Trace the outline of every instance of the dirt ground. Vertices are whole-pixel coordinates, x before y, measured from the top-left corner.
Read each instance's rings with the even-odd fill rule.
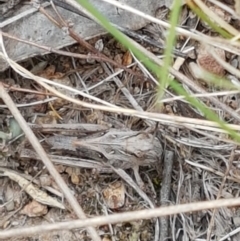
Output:
[[[20,67],[14,65],[0,73],[1,83],[24,119],[35,135],[67,187],[68,191],[81,207],[88,219],[103,216],[107,219],[108,215],[126,213],[130,211],[144,210],[181,204],[193,204],[197,202],[239,197],[239,147],[235,140],[216,125],[208,121],[208,117],[169,87],[165,89],[163,96],[159,101],[159,82],[155,75],[147,70],[128,49],[120,44],[111,36],[107,34],[92,38],[83,44],[78,43],[62,49],[63,53],[51,53],[46,55],[33,57],[19,63],[27,72],[20,71]],[[58,223],[67,223],[76,220],[79,216],[64,192],[65,186],[59,186],[56,178],[33,146],[33,140],[23,133],[13,113],[8,106],[0,91],[0,140],[0,223],[0,240],[93,240],[86,228],[52,228],[50,233],[40,227]],[[94,227],[101,240],[185,240],[239,240],[239,206],[206,209],[202,210],[193,212],[178,213],[158,218],[135,218],[129,213],[129,221],[117,221],[112,224],[102,221]],[[232,126],[234,133],[238,133],[240,120],[239,109],[239,91],[232,88],[212,84],[195,75],[199,74],[198,67],[217,75],[235,83],[239,81],[237,77],[228,71],[211,56],[210,51],[214,51],[218,58],[230,63],[236,70],[240,67],[238,53],[215,48],[208,49],[196,39],[179,34],[177,38],[172,65],[179,74],[176,80],[190,95],[195,96],[221,119]],[[164,50],[155,44],[164,44],[165,30],[157,24],[151,23],[133,33],[137,36],[142,36],[142,40],[134,38],[143,47],[161,59]],[[182,9],[179,25],[184,29],[191,30],[216,39],[221,37],[206,23],[200,20],[185,4]],[[206,6],[239,32],[239,19],[208,2]],[[47,88],[34,79],[28,77],[29,73],[51,81],[53,91]],[[29,233],[17,236],[13,229],[29,228],[35,226],[39,227],[35,234]],[[237,5],[230,1],[220,2],[237,13]],[[158,18],[165,21],[168,17],[168,9],[162,8]],[[89,45],[96,48],[100,53],[94,53],[89,50]],[[66,97],[60,98],[54,91],[58,91]],[[8,229],[10,236],[1,236]],[[80,54],[86,57],[78,58],[72,54]],[[126,113],[118,108],[126,108]],[[105,107],[98,108],[97,104]]]

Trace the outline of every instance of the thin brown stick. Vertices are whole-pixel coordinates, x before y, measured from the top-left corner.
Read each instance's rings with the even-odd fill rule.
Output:
[[[171,189],[172,167],[173,169],[174,153],[171,151],[166,151],[164,159],[163,179],[162,183],[162,187],[160,193],[160,202],[161,206],[168,206],[170,202],[169,201]],[[168,239],[169,237],[169,217],[163,217],[161,218],[160,219],[160,241],[163,241]]]
[[[66,27],[68,32],[70,37],[71,37],[81,45],[98,56],[100,56],[99,57],[101,61],[105,61],[112,64],[117,67],[123,69],[127,72],[133,75],[143,78],[145,78],[143,75],[139,74],[132,70],[127,68],[128,67],[124,66],[109,58],[100,52],[90,44],[79,36],[77,33],[64,22],[62,20],[60,23],[56,21],[53,17],[49,15],[43,7],[41,7],[40,6],[39,11],[43,14],[53,23],[58,27],[62,29],[64,27],[65,29]],[[89,59],[89,56],[88,57]]]
[[[86,217],[82,209],[77,201],[70,191],[68,187],[60,175],[57,171],[52,163],[48,157],[45,151],[41,145],[31,129],[26,122],[17,108],[16,108],[14,103],[11,98],[5,90],[1,82],[0,83],[0,96],[5,103],[8,107],[12,114],[19,124],[19,125],[25,134],[31,144],[41,159],[48,170],[49,172],[55,180],[59,187],[62,191],[75,212],[79,218],[80,219],[85,219]],[[96,231],[93,227],[88,227],[87,229],[93,240],[99,241],[101,240]]]
[[[89,59],[99,60],[99,61],[103,59],[99,56],[95,54],[85,55],[87,54],[78,54],[65,51],[55,49],[55,48],[50,47],[42,45],[40,45],[36,43],[26,40],[21,39],[13,35],[11,35],[5,32],[0,31],[2,35],[9,38],[17,41],[23,43],[36,47],[37,47],[46,51],[50,53],[55,53],[61,55],[77,58],[82,59]]]
[[[5,88],[7,88],[8,91],[14,91],[12,92],[16,91],[21,92],[34,94],[38,95],[51,96],[56,96],[55,94],[43,92],[42,91],[38,91],[29,89],[21,88],[9,85],[9,84],[2,83]]]

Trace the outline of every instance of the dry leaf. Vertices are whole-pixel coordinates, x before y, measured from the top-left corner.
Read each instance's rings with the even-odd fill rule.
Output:
[[[22,175],[12,170],[4,168],[1,167],[0,170],[2,176],[7,176],[12,180],[18,183],[33,199],[43,204],[50,206],[57,207],[61,209],[65,209],[65,208],[62,203],[59,202],[55,199],[50,196],[45,192],[41,190],[37,187],[21,176]]]
[[[116,209],[120,208],[124,205],[125,201],[125,187],[123,183],[121,182],[116,182],[110,185],[110,186],[103,190],[103,195],[105,199],[107,206],[112,209]]]
[[[225,70],[215,59],[209,52],[205,45],[201,45],[198,50],[198,55],[197,62],[200,67],[209,72],[216,75],[220,76],[224,76],[225,72]],[[214,48],[215,53],[222,59],[225,61],[226,59],[224,50],[218,48]],[[211,47],[209,46],[209,48],[213,48]]]
[[[130,52],[128,50],[123,56],[122,64],[125,66],[127,66],[131,64],[132,62],[132,56]]]
[[[50,175],[46,174],[41,176],[40,175],[39,179],[41,186],[50,186],[52,183],[52,179]]]
[[[46,115],[42,116],[37,116],[36,121],[35,119],[35,124],[41,125],[44,124],[55,124],[57,123],[57,119],[56,114],[52,111],[48,111]]]
[[[80,172],[79,168],[75,168],[74,167],[73,172],[71,176],[71,181],[72,183],[77,185],[78,184],[81,182],[80,173]]]
[[[47,214],[48,211],[47,206],[43,205],[38,202],[37,203],[34,199],[33,201],[25,206],[21,212],[21,214],[24,214],[28,216],[29,217],[37,217],[42,216],[46,214]]]

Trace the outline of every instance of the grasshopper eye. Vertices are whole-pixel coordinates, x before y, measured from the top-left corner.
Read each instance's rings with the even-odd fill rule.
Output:
[[[101,132],[101,136],[103,136],[108,132],[105,131],[103,132]]]
[[[98,157],[101,158],[105,157],[104,156],[103,154],[99,153],[98,152]]]
[[[107,161],[107,159],[105,155],[103,153],[97,152],[98,158],[99,159],[102,161]]]

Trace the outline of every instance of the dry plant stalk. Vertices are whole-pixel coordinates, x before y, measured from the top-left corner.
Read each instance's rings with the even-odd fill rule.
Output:
[[[5,103],[8,107],[14,117],[25,134],[36,151],[47,168],[49,172],[55,180],[58,185],[64,194],[66,198],[69,202],[76,214],[80,219],[82,219],[86,218],[86,216],[79,204],[60,175],[57,171],[52,163],[41,145],[29,126],[27,124],[12,100],[8,94],[5,90],[1,82],[0,83],[0,96]],[[87,229],[93,240],[99,241],[101,240],[95,229],[92,227],[88,227]]]

